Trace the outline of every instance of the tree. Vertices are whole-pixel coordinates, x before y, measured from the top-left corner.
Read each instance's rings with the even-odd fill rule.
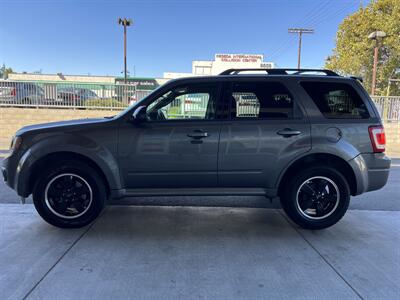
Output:
[[[0,69],[0,78],[6,79],[8,78],[8,74],[13,73],[13,72],[12,68],[6,68],[5,64],[3,64],[3,65]]]
[[[365,9],[361,8],[358,11],[344,19],[339,27],[336,38],[336,45],[331,56],[326,59],[326,67],[345,75],[357,75],[363,78],[366,89],[370,92],[371,88],[373,63],[373,49],[375,45],[375,41],[368,39],[368,35],[372,32],[379,30],[384,31],[388,36],[381,41],[379,52],[379,56],[377,72],[376,95],[385,95],[389,78],[400,77],[396,71],[400,66],[400,0],[377,0],[371,2]],[[392,84],[391,89],[391,95],[400,95],[400,86]]]

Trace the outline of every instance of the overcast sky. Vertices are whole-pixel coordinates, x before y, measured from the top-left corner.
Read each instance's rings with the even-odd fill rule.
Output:
[[[165,72],[191,72],[191,60],[212,60],[215,53],[243,53],[264,54],[265,61],[273,61],[280,67],[297,67],[297,36],[286,31],[291,27],[300,27],[314,28],[316,33],[304,35],[303,42],[302,67],[321,67],[334,46],[335,37],[338,26],[343,19],[357,10],[363,1],[357,0],[301,0],[261,1],[253,0],[241,1],[207,0],[165,1],[157,0],[142,1],[68,0],[53,1],[47,0],[0,0],[0,63],[4,63],[18,72],[26,71],[31,72],[40,70],[45,73],[108,75],[120,76],[123,69],[123,30],[117,23],[117,17],[128,17],[134,19],[134,25],[128,29],[128,69],[133,73],[136,69],[136,76],[149,77],[160,77]]]

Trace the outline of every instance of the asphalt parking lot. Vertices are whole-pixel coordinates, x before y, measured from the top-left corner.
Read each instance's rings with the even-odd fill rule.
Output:
[[[129,206],[109,206],[95,223],[83,229],[63,230],[50,226],[40,219],[31,204],[23,206],[15,203],[19,201],[15,194],[2,183],[0,189],[0,299],[127,299],[263,299],[267,298],[294,299],[304,298],[319,299],[400,299],[400,162],[395,159],[388,185],[382,190],[352,198],[351,209],[337,225],[322,231],[312,231],[302,230],[287,220],[277,203],[271,203],[260,197],[214,197],[144,198],[128,199]]]

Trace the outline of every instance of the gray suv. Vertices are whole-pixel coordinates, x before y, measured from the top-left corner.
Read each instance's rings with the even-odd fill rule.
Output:
[[[333,225],[340,220],[348,208],[350,197],[381,188],[387,183],[391,160],[385,156],[385,133],[378,113],[368,94],[356,79],[342,77],[329,70],[302,70],[280,69],[255,70],[230,69],[217,76],[189,78],[170,81],[142,100],[113,117],[101,119],[89,119],[51,123],[24,127],[17,132],[13,140],[9,157],[4,160],[2,171],[5,180],[23,199],[31,194],[38,213],[49,223],[61,227],[81,227],[93,221],[104,208],[106,201],[129,196],[226,195],[261,195],[271,198],[279,197],[284,210],[293,221],[304,228],[319,229]]]

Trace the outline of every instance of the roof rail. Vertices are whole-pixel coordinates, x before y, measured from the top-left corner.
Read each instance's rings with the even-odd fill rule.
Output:
[[[283,68],[274,68],[270,69],[264,68],[247,68],[237,69],[233,68],[224,71],[218,75],[236,75],[242,72],[247,71],[264,71],[269,75],[298,75],[311,72],[323,73],[327,76],[341,76],[333,71],[324,69],[305,69]]]
[[[357,80],[362,83],[363,83],[363,78],[360,76],[348,76],[352,79]]]

